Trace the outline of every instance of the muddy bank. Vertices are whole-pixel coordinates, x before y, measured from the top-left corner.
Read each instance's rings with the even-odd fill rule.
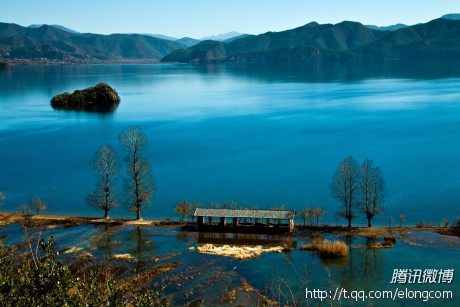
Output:
[[[191,230],[194,229],[195,223],[189,222],[182,222],[171,220],[140,220],[113,218],[103,219],[104,218],[61,215],[41,214],[24,214],[5,212],[0,212],[0,226],[5,226],[10,224],[21,223],[31,227],[44,226],[75,226],[89,224],[99,225],[100,224],[106,224],[116,226],[176,227],[190,227]],[[348,236],[377,237],[410,230],[419,230],[435,232],[441,235],[455,236],[460,237],[460,228],[458,227],[413,227],[357,227],[349,228],[342,226],[332,226],[328,225],[312,226],[307,226],[297,225],[294,232],[299,231],[306,231],[330,233]]]
[[[106,219],[102,218],[60,215],[38,214],[22,214],[16,213],[0,212],[0,226],[4,226],[17,223],[23,223],[30,227],[43,226],[52,226],[56,225],[71,226],[76,226],[90,224],[96,224],[94,225],[103,224],[125,226],[172,226],[177,227],[191,225],[190,223],[179,222],[170,220],[140,220],[124,219],[110,218]]]

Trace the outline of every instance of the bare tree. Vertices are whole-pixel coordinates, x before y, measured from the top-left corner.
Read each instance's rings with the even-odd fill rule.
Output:
[[[126,160],[128,164],[128,169],[129,179],[127,183],[128,193],[128,204],[131,211],[136,212],[136,219],[141,220],[140,212],[145,209],[154,193],[153,182],[150,164],[144,159],[140,155],[147,145],[147,138],[138,127],[131,127],[120,133],[120,139],[121,143],[125,148],[127,152]]]
[[[368,227],[371,227],[371,220],[375,215],[383,213],[382,205],[387,193],[385,182],[381,169],[377,167],[373,167],[373,161],[367,158],[362,164],[360,168],[359,190],[361,195],[361,201],[360,203],[361,207],[361,211],[364,212],[368,221]]]
[[[97,209],[104,210],[104,218],[107,219],[110,210],[117,206],[116,200],[117,196],[116,195],[115,180],[118,174],[120,168],[117,155],[115,151],[109,145],[105,144],[98,151],[95,155],[91,163],[92,168],[95,170],[97,177],[97,184],[96,188],[87,198],[88,203],[94,208]]]
[[[303,220],[303,224],[304,226],[306,225],[306,221],[311,218],[311,209],[309,208],[305,208],[300,210],[299,211],[299,218]]]
[[[0,191],[0,207],[2,205],[5,200],[5,196],[3,192]]]
[[[46,210],[47,207],[44,202],[40,199],[36,197],[34,197],[30,202],[30,207],[35,210],[38,215],[40,211],[45,210]]]
[[[18,208],[18,212],[24,215],[28,215],[30,212],[30,208],[28,204],[22,203],[24,204],[21,204]]]
[[[313,216],[316,220],[316,224],[318,227],[319,223],[319,220],[325,217],[325,211],[323,209],[317,208],[313,208],[312,211],[312,218]]]
[[[174,209],[177,213],[179,216],[179,221],[182,222],[183,222],[184,218],[184,216],[188,215],[189,208],[189,204],[188,201],[183,201],[176,205],[176,206]]]
[[[325,211],[319,208],[305,208],[300,210],[300,212],[299,216],[304,222],[304,227],[306,223],[306,220],[309,220],[310,226],[313,226],[313,223],[316,218],[316,223],[317,227],[319,223],[319,219],[323,218],[325,214]]]
[[[348,227],[351,228],[351,222],[354,216],[353,209],[356,205],[356,194],[358,186],[359,174],[359,170],[358,163],[350,156],[342,161],[339,165],[333,176],[333,181],[330,185],[330,188],[332,196],[343,204],[344,210],[339,212],[339,214],[347,219],[348,223]]]
[[[400,213],[399,218],[400,224],[400,226],[401,228],[403,223],[406,219],[406,215],[405,215],[402,213]]]

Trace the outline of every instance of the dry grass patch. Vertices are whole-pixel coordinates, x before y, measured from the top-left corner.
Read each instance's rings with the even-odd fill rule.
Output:
[[[126,253],[127,254],[116,254],[112,256],[112,259],[123,260],[131,260],[135,258],[130,254]]]
[[[318,250],[317,245],[317,243],[315,242],[313,243],[311,243],[303,245],[300,246],[300,250]]]
[[[309,244],[303,245],[299,248],[302,250],[318,250],[321,257],[326,258],[341,258],[347,256],[349,252],[349,248],[344,242],[340,241],[334,241],[324,240],[320,242],[313,242]]]
[[[320,256],[327,258],[339,258],[347,256],[349,252],[349,248],[348,247],[344,242],[340,241],[333,241],[333,242],[326,240],[324,240],[318,244],[318,251],[320,252]]]
[[[247,259],[254,258],[259,256],[265,252],[282,252],[285,248],[281,246],[276,246],[270,247],[258,245],[256,246],[237,246],[223,245],[223,246],[211,244],[204,244],[197,247],[198,252],[203,253],[223,256],[230,257],[242,260]]]

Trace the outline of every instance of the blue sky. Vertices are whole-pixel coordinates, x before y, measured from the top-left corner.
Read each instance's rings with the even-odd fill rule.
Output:
[[[80,32],[88,32],[105,34],[116,33],[148,33],[163,34],[175,37],[191,36],[196,38],[233,31],[252,34],[258,34],[270,31],[280,31],[300,26],[312,21],[323,23],[337,23],[345,20],[358,21],[364,24],[373,24],[381,26],[403,23],[410,25],[435,19],[447,13],[460,13],[460,0],[315,0],[234,0],[230,1],[206,0],[129,0],[114,0],[110,1],[90,0],[69,1],[65,0],[0,0],[0,22],[16,23],[25,26],[38,23],[59,24]]]

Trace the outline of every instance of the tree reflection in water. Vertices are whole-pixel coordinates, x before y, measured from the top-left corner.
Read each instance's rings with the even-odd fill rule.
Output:
[[[103,259],[108,259],[108,260],[112,259],[114,254],[114,250],[120,245],[120,241],[115,239],[114,238],[114,234],[115,230],[119,229],[119,226],[113,226],[108,224],[97,226],[98,230],[97,234],[90,239],[91,249],[97,251],[99,257]]]
[[[131,243],[128,247],[128,252],[132,255],[137,259],[138,265],[142,262],[147,261],[153,257],[155,248],[155,242],[151,239],[149,234],[146,230],[139,226],[137,226],[134,230],[129,233],[128,239]]]

